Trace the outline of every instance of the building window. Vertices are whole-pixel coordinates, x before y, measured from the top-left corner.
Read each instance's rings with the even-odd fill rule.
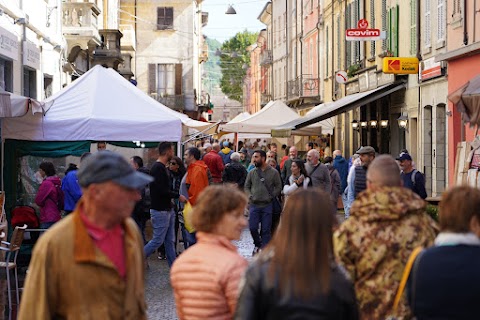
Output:
[[[44,98],[47,98],[51,96],[52,95],[53,87],[53,78],[49,76],[44,75]]]
[[[36,71],[26,68],[24,68],[23,77],[24,77],[24,81],[23,86],[24,86],[23,95],[27,97],[29,97],[35,99],[37,98],[36,85]]]
[[[0,89],[2,89],[9,92],[13,92],[13,65],[12,61],[0,58]]]
[[[164,97],[182,94],[182,64],[149,64],[149,94],[155,94],[159,97]]]
[[[157,30],[162,30],[173,29],[173,17],[174,19],[173,12],[173,7],[158,7],[157,10]]]

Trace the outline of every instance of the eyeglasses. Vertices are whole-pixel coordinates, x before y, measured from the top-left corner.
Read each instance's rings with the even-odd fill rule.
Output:
[[[170,162],[170,165],[179,165],[175,162]]]

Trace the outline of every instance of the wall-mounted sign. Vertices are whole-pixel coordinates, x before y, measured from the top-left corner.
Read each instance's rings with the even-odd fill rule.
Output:
[[[346,41],[364,41],[369,40],[371,41],[382,40],[386,38],[386,32],[378,29],[368,29],[368,22],[365,18],[358,21],[356,29],[346,29]]]
[[[14,60],[18,60],[19,46],[19,44],[18,37],[14,34],[0,27],[0,55],[2,55],[9,58]]]
[[[338,83],[343,84],[347,82],[348,80],[348,76],[346,72],[344,71],[339,71],[335,73],[335,78]]]
[[[24,65],[38,70],[40,69],[40,51],[38,47],[34,44],[28,41],[24,41],[23,52],[23,61]]]
[[[419,78],[422,82],[423,81],[437,77],[442,76],[443,74],[443,66],[441,62],[435,62],[435,58],[430,58],[420,62],[420,69]]]
[[[418,63],[419,63],[417,58],[409,57],[385,57],[383,60],[383,73],[398,74],[418,74]]]

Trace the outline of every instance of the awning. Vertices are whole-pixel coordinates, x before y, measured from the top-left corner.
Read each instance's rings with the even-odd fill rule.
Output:
[[[402,81],[400,82],[396,82],[392,84],[383,86],[369,91],[349,95],[334,102],[324,104],[323,107],[300,118],[291,121],[287,123],[272,129],[272,137],[283,137],[288,136],[291,134],[295,135],[295,130],[314,124],[351,110],[374,101],[406,87],[406,83]]]

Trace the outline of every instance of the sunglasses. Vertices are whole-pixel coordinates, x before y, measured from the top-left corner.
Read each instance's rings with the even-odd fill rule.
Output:
[[[170,162],[170,165],[179,165],[175,162]]]

